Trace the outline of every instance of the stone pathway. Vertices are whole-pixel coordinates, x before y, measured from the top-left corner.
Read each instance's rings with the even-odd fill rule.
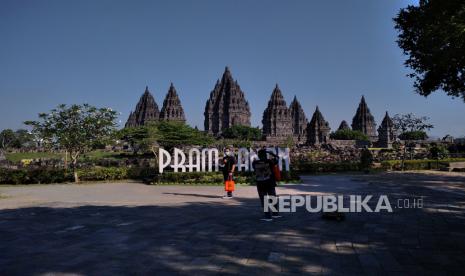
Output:
[[[343,222],[322,220],[321,215],[304,212],[290,213],[270,223],[260,221],[259,205],[254,187],[239,187],[234,200],[224,200],[219,197],[223,191],[220,187],[196,186],[150,186],[134,183],[23,186],[19,187],[0,187],[0,275],[52,275],[56,274],[99,275],[210,275],[318,274],[343,275],[446,275],[463,274],[465,259],[465,176],[458,174],[384,174],[369,176],[306,176],[303,184],[278,187],[279,194],[376,194],[387,194],[393,204],[400,198],[423,197],[425,208],[417,209],[395,208],[393,213],[350,213]]]

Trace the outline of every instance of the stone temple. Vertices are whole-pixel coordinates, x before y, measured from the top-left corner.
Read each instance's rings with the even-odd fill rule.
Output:
[[[295,96],[288,108],[284,97],[278,85],[276,85],[272,93],[262,117],[262,131],[263,135],[262,144],[269,145],[277,145],[292,140],[298,145],[318,146],[324,144],[329,144],[336,147],[345,144],[337,140],[333,140],[329,138],[330,129],[329,124],[325,119],[317,106],[310,121],[308,121],[303,108]],[[251,126],[251,114],[249,105],[242,90],[232,75],[228,67],[226,67],[221,79],[217,81],[206,103],[204,111],[204,131],[217,137],[221,137],[222,131],[236,125]],[[178,94],[172,82],[160,111],[154,98],[147,87],[136,106],[135,110],[131,113],[124,127],[132,127],[141,126],[154,121],[169,121],[186,122],[186,116]],[[363,95],[351,124],[352,129],[362,132],[368,136],[373,145],[386,148],[391,147],[396,138],[393,121],[386,112],[381,124],[377,130],[375,120],[368,107]],[[351,130],[349,125],[344,119],[339,125],[338,130]]]
[[[311,145],[318,145],[326,143],[329,141],[329,137],[330,129],[329,124],[324,118],[322,114],[317,106],[311,120],[308,124],[307,129],[307,143]]]
[[[186,121],[184,111],[182,105],[176,90],[172,82],[169,89],[169,90],[164,100],[162,110],[161,108],[160,115],[160,120],[185,122]]]
[[[297,99],[295,95],[294,98],[289,108],[291,114],[292,124],[293,134],[295,139],[300,145],[300,143],[304,143],[306,142],[307,136],[306,131],[308,122],[304,111],[300,103]]]
[[[369,109],[366,103],[364,96],[362,96],[361,101],[359,105],[355,115],[352,121],[352,129],[360,131],[365,134],[369,137],[372,142],[377,140],[376,128],[376,124],[374,118]]]
[[[227,66],[223,75],[221,81],[218,80],[206,103],[204,114],[205,118],[204,123],[204,128],[206,132],[217,136],[221,135],[222,131],[235,125],[241,125],[250,126],[250,120],[251,114],[249,104],[246,100],[243,92],[237,82],[233,78],[231,72]]]
[[[285,140],[286,138],[293,137],[292,120],[291,113],[281,92],[277,84],[276,84],[262,118],[263,130],[263,134],[267,141],[276,141],[276,142]]]
[[[389,116],[387,110],[384,118],[378,130],[379,137],[378,141],[378,145],[379,147],[388,148],[392,148],[392,144],[395,140],[396,139],[396,135],[393,121],[392,120]]]
[[[151,121],[158,121],[160,112],[157,104],[154,98],[149,91],[147,86],[145,91],[141,97],[138,103],[137,103],[135,111],[130,113],[129,117],[124,127],[135,127],[144,125]]]

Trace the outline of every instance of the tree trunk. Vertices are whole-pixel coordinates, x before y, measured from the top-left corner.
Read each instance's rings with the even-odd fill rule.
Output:
[[[79,183],[79,179],[77,169],[77,155],[75,156],[70,156],[72,157],[73,171],[74,179],[75,183]]]

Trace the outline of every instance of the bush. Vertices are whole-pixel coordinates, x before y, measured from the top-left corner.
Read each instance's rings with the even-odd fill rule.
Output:
[[[444,169],[448,167],[450,162],[461,162],[465,161],[465,159],[455,158],[456,159],[450,158],[452,159],[434,160],[429,159],[427,160],[404,160],[404,170],[419,170]],[[390,160],[381,162],[382,168],[386,170],[401,170],[402,162],[401,160]]]
[[[111,180],[118,180],[127,179],[128,172],[128,168],[110,167],[92,167],[94,168],[90,168],[82,169],[78,170],[78,173],[80,180],[84,181],[88,181]]]
[[[428,135],[423,131],[407,131],[409,132],[405,132],[398,136],[402,140],[424,140],[428,139]]]
[[[256,141],[261,140],[262,136],[262,133],[260,129],[252,127],[239,125],[236,125],[231,127],[224,130],[222,134],[223,138],[236,139],[250,141]]]
[[[331,133],[329,138],[336,140],[352,140],[365,141],[369,141],[369,137],[360,131],[347,129],[341,129]]]
[[[73,180],[72,174],[60,169],[19,169],[15,170],[11,169],[0,169],[0,184],[22,184],[61,183]]]

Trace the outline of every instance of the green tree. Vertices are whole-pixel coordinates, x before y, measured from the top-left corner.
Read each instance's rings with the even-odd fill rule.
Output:
[[[222,134],[223,137],[229,139],[238,139],[248,141],[254,141],[261,140],[262,136],[262,133],[260,129],[252,127],[240,125],[236,125],[231,127],[224,130]]]
[[[336,140],[352,140],[369,141],[369,137],[367,135],[360,131],[348,129],[342,129],[331,133],[329,138]]]
[[[411,5],[401,10],[394,19],[395,27],[399,31],[397,43],[408,57],[404,64],[415,72],[407,75],[415,80],[414,86],[417,93],[426,97],[436,90],[443,89],[449,96],[460,97],[465,101],[465,0],[420,0],[418,6]]]
[[[402,170],[404,169],[405,158],[408,149],[412,154],[413,150],[412,145],[412,140],[418,140],[413,138],[427,138],[425,130],[428,130],[434,127],[432,124],[428,123],[429,118],[425,116],[421,117],[416,117],[413,113],[403,114],[396,114],[392,119],[395,128],[397,133],[399,133],[399,138],[404,138],[405,144],[400,148],[403,150],[401,166]]]
[[[15,131],[15,140],[13,144],[13,147],[18,148],[29,148],[34,145],[34,135],[25,129],[19,129]]]
[[[186,124],[181,122],[177,122],[161,121],[149,126],[152,132],[151,136],[156,136],[155,138],[159,145],[169,150],[178,146],[189,145],[208,146],[214,142],[214,138],[198,130],[193,128]]]
[[[0,134],[0,145],[1,149],[5,150],[9,148],[14,142],[16,138],[14,131],[10,129],[4,129]]]
[[[32,131],[36,136],[40,138],[45,146],[59,148],[64,150],[69,153],[72,161],[75,182],[79,182],[77,167],[78,159],[80,155],[91,150],[96,143],[101,143],[109,139],[115,130],[116,124],[117,113],[109,108],[97,108],[87,104],[67,106],[63,104],[47,113],[39,113],[39,121],[28,121],[24,123],[32,127]]]
[[[140,151],[145,152],[151,150],[149,141],[150,135],[149,130],[147,126],[139,126],[137,127],[132,127],[124,128],[118,131],[117,136],[120,139],[128,143],[132,150],[134,155],[137,155]]]

